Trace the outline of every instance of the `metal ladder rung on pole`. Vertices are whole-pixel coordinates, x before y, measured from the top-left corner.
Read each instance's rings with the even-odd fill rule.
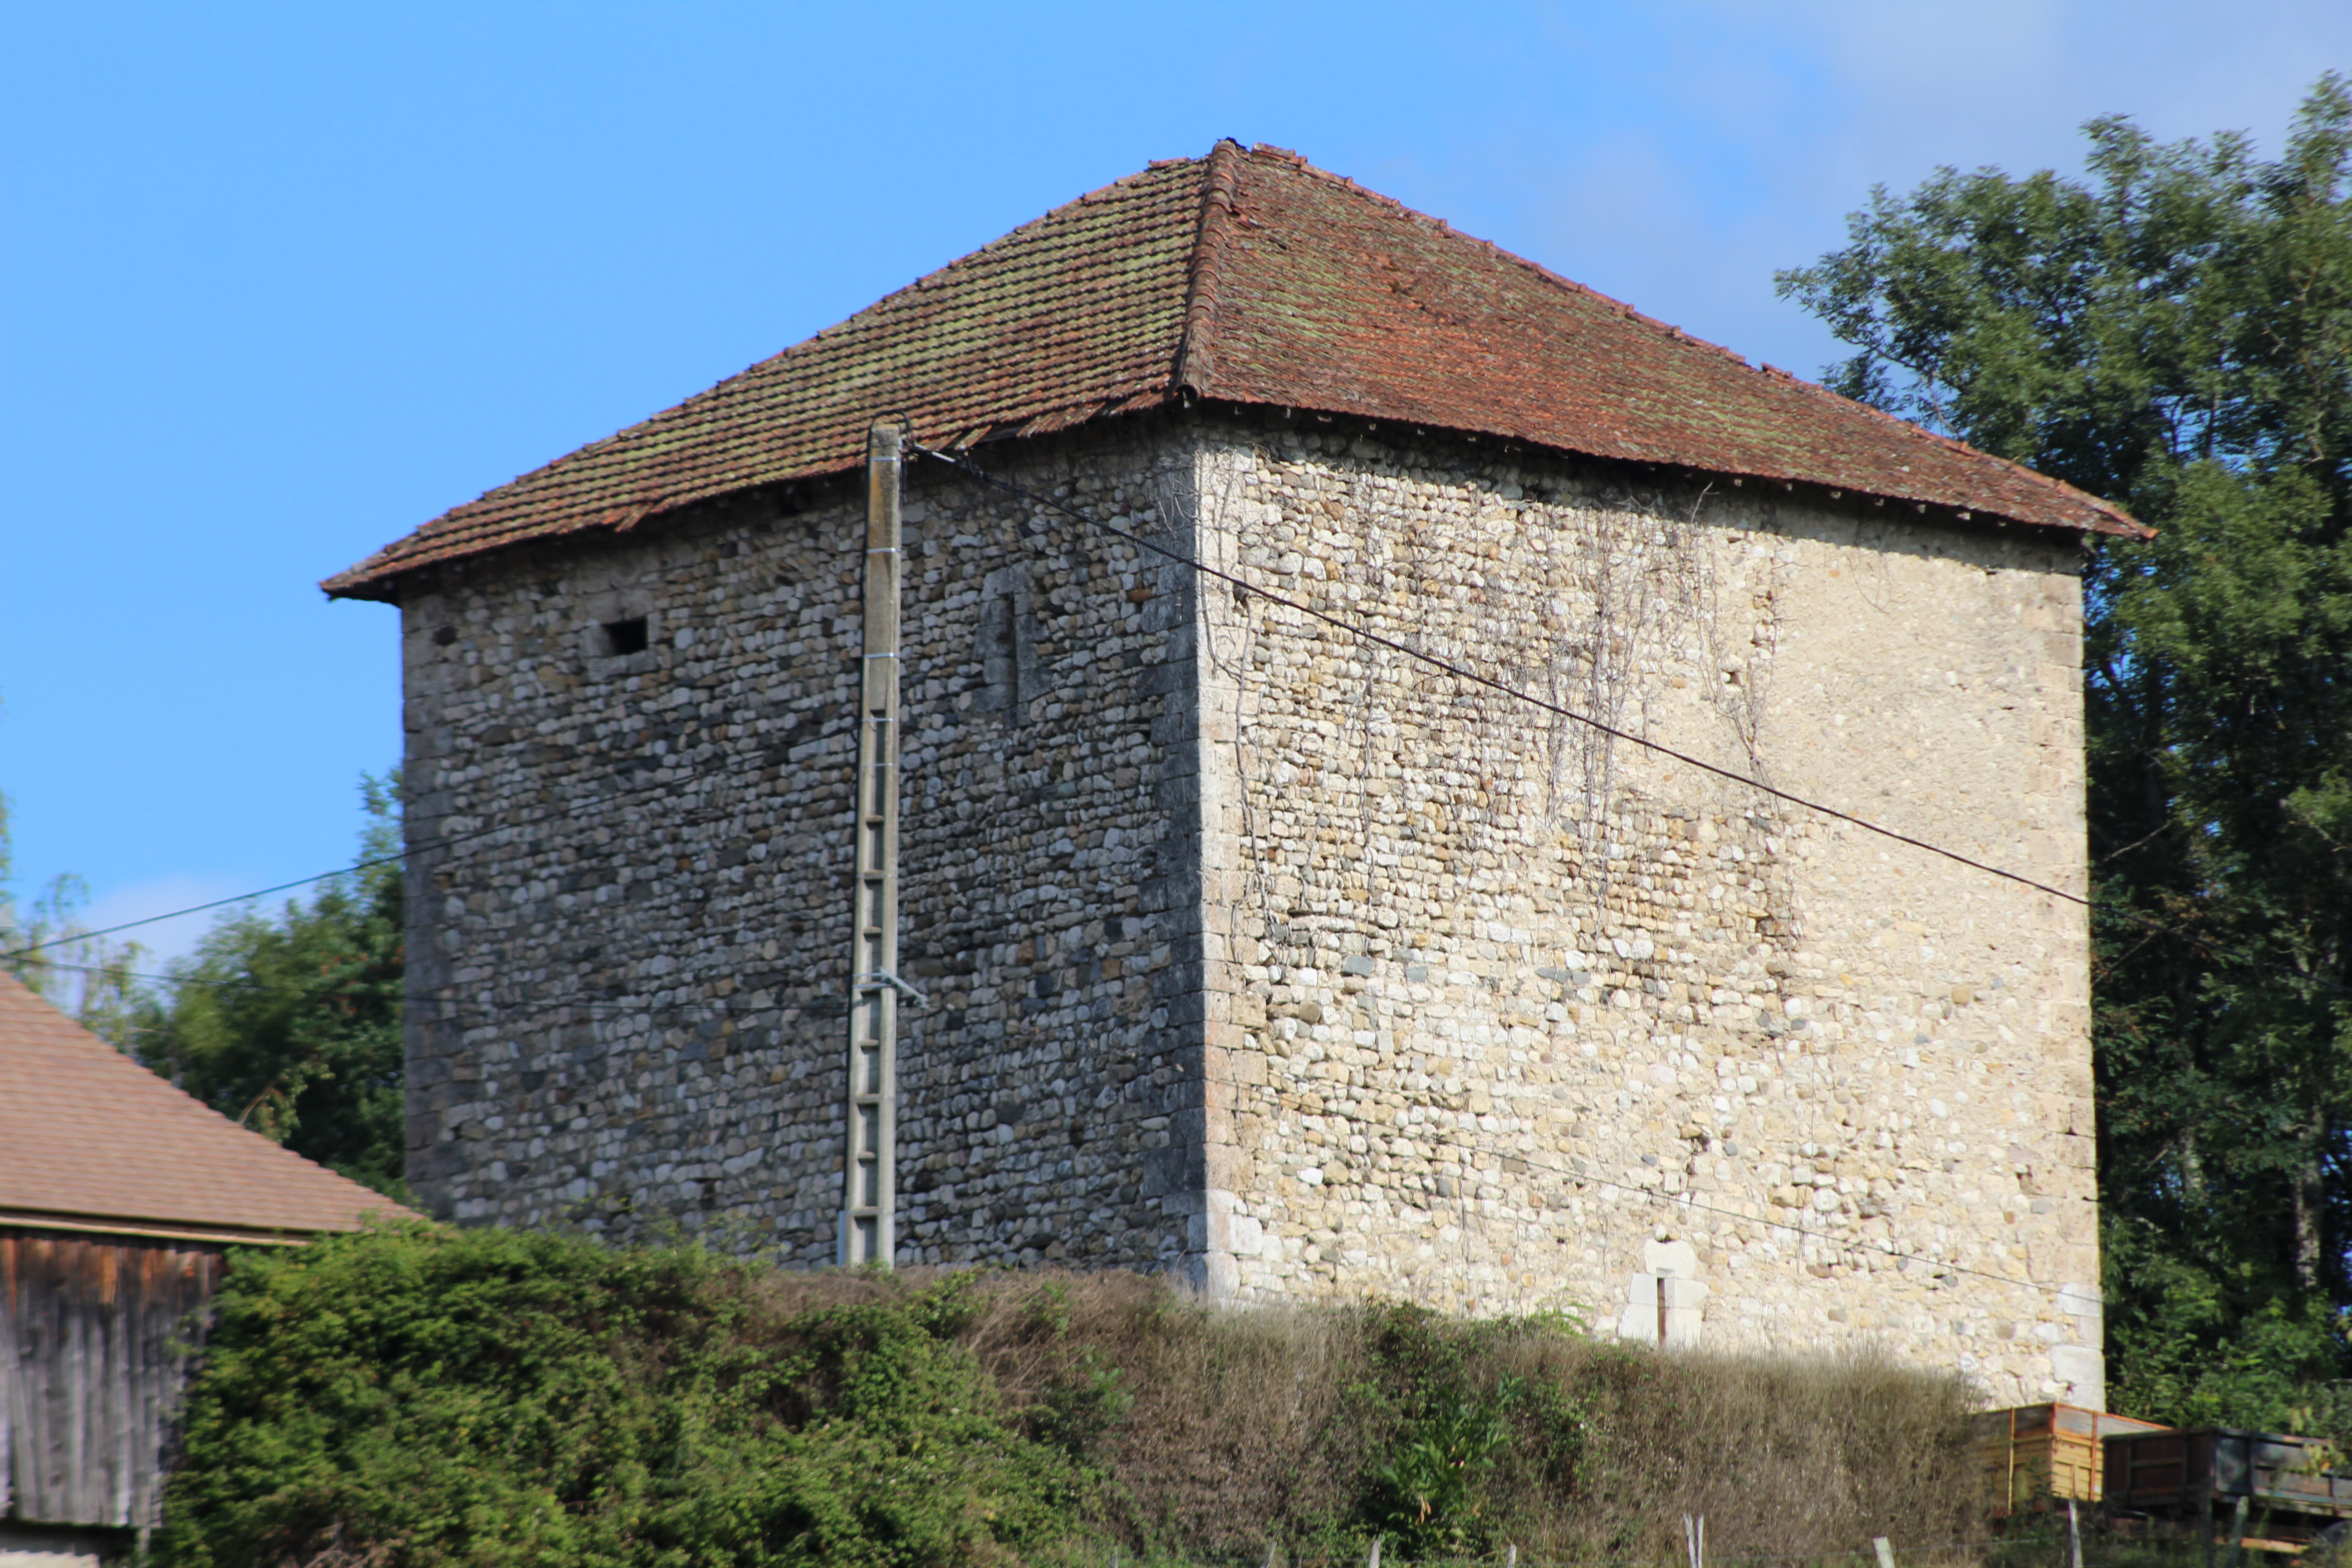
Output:
[[[892,1263],[896,1251],[897,1008],[902,989],[897,970],[898,796],[897,730],[899,694],[900,431],[883,422],[869,431],[867,520],[859,736],[855,802],[855,852],[843,1200],[839,1224],[838,1259],[843,1266]]]

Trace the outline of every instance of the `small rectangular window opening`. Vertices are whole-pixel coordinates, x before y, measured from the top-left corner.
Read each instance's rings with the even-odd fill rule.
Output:
[[[602,628],[605,652],[611,656],[624,656],[645,651],[648,646],[648,625],[646,617],[640,616],[604,624]]]

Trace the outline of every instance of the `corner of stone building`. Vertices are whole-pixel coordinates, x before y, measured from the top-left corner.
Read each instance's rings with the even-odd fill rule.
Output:
[[[404,1007],[405,1177],[416,1208],[438,1220],[455,1215],[456,1186],[467,1161],[449,1119],[459,1091],[464,1034],[429,1000],[446,994],[452,970],[435,917],[436,849],[449,797],[438,774],[448,751],[443,710],[451,663],[446,655],[461,642],[457,628],[448,623],[445,596],[413,584],[400,595],[403,736],[404,973],[411,1002]]]
[[[2056,1304],[2073,1329],[2073,1339],[2051,1345],[2049,1354],[2053,1382],[2061,1385],[2060,1401],[2095,1410],[2106,1409],[2104,1354],[2104,1296],[2098,1284],[2076,1281],[2059,1286]]]
[[[2085,904],[2044,897],[2038,905],[2055,961],[2038,1021],[2053,1048],[2056,1091],[2048,1108],[2056,1174],[2052,1197],[2074,1214],[2064,1246],[2029,1258],[2034,1283],[2053,1292],[2054,1311],[2039,1330],[2049,1342],[2050,1393],[2066,1403],[2105,1409],[2103,1268],[2099,1220],[2089,914]],[[2049,826],[2028,844],[2034,873],[2080,900],[2090,892],[2082,663],[2084,552],[2071,544],[2050,547],[2038,605],[2030,609],[2024,631],[2038,637],[2042,662],[2033,672],[2037,703],[2044,718],[2033,735],[2040,755],[2033,780]]]
[[[1235,716],[1213,697],[1230,651],[1220,645],[1221,621],[1214,612],[1221,584],[1172,562],[1163,569],[1179,592],[1190,631],[1189,683],[1169,700],[1170,716],[1182,726],[1192,786],[1184,802],[1183,835],[1191,868],[1191,994],[1181,1016],[1195,1038],[1177,1123],[1184,1153],[1182,1180],[1165,1201],[1170,1214],[1182,1220],[1183,1244],[1174,1275],[1195,1296],[1213,1304],[1233,1302],[1243,1294],[1238,1257],[1256,1251],[1258,1222],[1237,1213],[1250,1179],[1250,1163],[1234,1128],[1234,1100],[1248,1043],[1235,1020],[1243,992],[1234,965],[1243,876],[1231,860],[1229,773],[1216,753],[1237,743]],[[1233,497],[1246,453],[1197,423],[1187,427],[1186,494],[1165,527],[1170,548],[1214,568],[1219,544],[1230,537],[1216,516]]]

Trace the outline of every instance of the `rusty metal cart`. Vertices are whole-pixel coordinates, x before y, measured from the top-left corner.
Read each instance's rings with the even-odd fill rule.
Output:
[[[2294,1436],[2213,1427],[2124,1434],[2105,1438],[2104,1502],[2110,1522],[2122,1526],[2194,1527],[2205,1542],[2208,1562],[2211,1562],[2219,1529],[2233,1548],[2287,1552],[2301,1552],[2324,1533],[2340,1540],[2339,1521],[2352,1521],[2352,1473],[2345,1473],[2345,1458],[2328,1444]]]

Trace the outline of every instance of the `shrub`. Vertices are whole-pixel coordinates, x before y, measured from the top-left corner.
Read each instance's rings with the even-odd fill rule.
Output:
[[[1465,1321],[1392,1302],[1213,1310],[1145,1276],[933,1271],[781,1273],[684,1248],[623,1252],[572,1237],[407,1225],[237,1258],[189,1411],[184,1460],[168,1493],[163,1548],[172,1568],[497,1565],[934,1564],[1102,1560],[1109,1546],[1149,1555],[1336,1557],[1385,1537],[1391,1561],[1481,1555],[1515,1542],[1530,1560],[1676,1557],[1681,1513],[1706,1513],[1717,1558],[1847,1554],[1876,1534],[1923,1546],[1969,1539],[1979,1521],[1960,1383],[1881,1362],[1674,1356],[1594,1342],[1558,1317]]]
[[[1029,1439],[1005,1419],[975,1359],[952,1342],[971,1284],[950,1279],[924,1291],[877,1291],[778,1317],[755,1269],[686,1249],[615,1253],[578,1239],[494,1230],[455,1231],[412,1225],[324,1240],[302,1250],[239,1256],[190,1406],[183,1462],[167,1493],[164,1558],[190,1568],[348,1557],[387,1564],[948,1563],[989,1562],[1006,1550],[1060,1536],[1088,1481],[1064,1451]]]

